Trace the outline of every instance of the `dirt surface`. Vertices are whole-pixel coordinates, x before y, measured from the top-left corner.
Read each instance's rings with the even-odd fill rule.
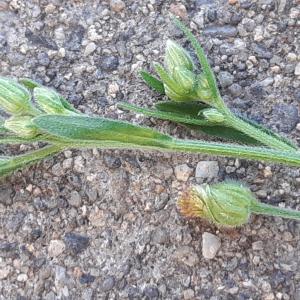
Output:
[[[0,184],[0,299],[212,299],[300,299],[300,223],[269,217],[253,217],[248,225],[234,230],[222,230],[202,221],[189,221],[179,215],[176,206],[177,194],[191,184],[206,182],[216,182],[227,178],[238,179],[248,184],[262,201],[300,210],[300,175],[297,169],[246,161],[197,155],[150,153],[135,151],[100,151],[95,149],[83,151],[70,150],[44,162],[16,173]],[[83,112],[130,120],[134,123],[143,124],[182,138],[199,138],[197,134],[168,122],[146,118],[117,110],[116,105],[121,99],[148,107],[160,99],[156,93],[150,91],[140,79],[138,73],[141,68],[152,69],[152,61],[162,62],[166,39],[171,38],[190,48],[183,36],[172,24],[169,17],[171,12],[181,16],[201,41],[219,79],[222,94],[229,106],[237,112],[267,125],[297,142],[300,127],[298,113],[300,64],[299,59],[299,7],[294,0],[223,0],[167,1],[155,0],[69,1],[17,0],[7,1],[0,0],[0,75],[16,77],[30,77],[44,84],[55,88]],[[28,151],[28,145],[0,147],[0,155]]]

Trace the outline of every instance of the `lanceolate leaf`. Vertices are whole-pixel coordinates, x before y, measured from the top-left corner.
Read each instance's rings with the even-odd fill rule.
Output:
[[[149,73],[143,70],[140,73],[144,81],[153,89],[162,95],[165,95],[165,91],[163,83],[159,80],[153,76]]]
[[[95,118],[83,116],[74,116],[48,115],[40,116],[34,119],[33,122],[42,131],[50,135],[58,137],[67,142],[70,141],[77,141],[81,142],[88,141],[113,141],[125,143],[138,143],[147,144],[147,141],[164,141],[171,140],[171,137],[157,132],[151,129],[138,126],[122,121],[100,118]]]

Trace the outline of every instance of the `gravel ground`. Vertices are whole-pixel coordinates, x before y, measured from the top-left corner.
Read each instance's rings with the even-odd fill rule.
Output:
[[[189,221],[179,215],[176,206],[177,194],[188,186],[195,183],[220,181],[226,178],[239,179],[247,183],[262,201],[300,210],[300,170],[261,163],[196,155],[150,153],[135,151],[101,151],[95,150],[67,151],[38,165],[16,173],[0,184],[0,299],[212,299],[300,299],[300,223],[269,217],[253,217],[249,225],[233,230],[223,230],[202,221]],[[151,126],[175,136],[198,138],[196,134],[173,124],[119,111],[115,108],[118,101],[125,100],[149,107],[160,98],[144,85],[138,75],[140,68],[151,69],[152,61],[162,61],[165,42],[170,37],[189,47],[182,35],[170,22],[170,12],[179,15],[194,31],[204,46],[219,79],[222,93],[227,103],[237,112],[265,124],[297,141],[300,129],[298,107],[300,99],[299,80],[300,71],[299,52],[299,7],[296,0],[193,0],[189,1],[135,0],[90,1],[0,0],[0,75],[30,77],[58,90],[83,112],[108,116]],[[0,149],[7,154],[27,150],[28,146],[23,145]]]

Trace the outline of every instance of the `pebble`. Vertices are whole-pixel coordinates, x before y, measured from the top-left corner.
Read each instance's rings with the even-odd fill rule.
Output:
[[[146,298],[147,299],[159,299],[159,291],[157,287],[153,286],[147,286],[144,290],[144,295]]]
[[[21,273],[23,274],[19,274],[17,277],[17,281],[22,282],[26,282],[28,278],[27,274]]]
[[[257,55],[259,58],[270,59],[273,57],[273,56],[272,52],[267,49],[264,45],[258,44],[254,44],[253,49],[253,50]]]
[[[211,26],[204,28],[204,34],[214,37],[225,38],[231,37],[235,37],[236,36],[238,32],[236,28],[236,27],[228,25],[222,26],[218,26],[212,25],[214,26]]]
[[[1,265],[0,272],[0,280],[2,280],[8,277],[10,273],[11,269],[11,267],[9,266],[2,267]]]
[[[100,67],[105,71],[112,71],[117,69],[119,65],[119,61],[118,57],[114,56],[103,56],[101,60],[100,61]]]
[[[195,294],[194,290],[190,289],[186,289],[188,290],[184,290],[183,293],[183,299],[186,300],[190,300],[195,299]]]
[[[114,276],[108,276],[102,283],[102,291],[106,292],[112,290],[115,284],[115,280]]]
[[[263,250],[264,249],[264,245],[263,241],[255,241],[257,242],[253,242],[252,245],[252,249],[255,251]]]
[[[218,176],[219,170],[219,168],[218,161],[202,161],[197,163],[195,175],[196,179],[205,179],[209,178],[210,179]]]
[[[202,235],[202,253],[204,258],[209,259],[213,259],[216,255],[218,251],[221,246],[221,242],[219,238],[215,235],[208,232],[204,232]]]
[[[242,88],[239,84],[235,83],[231,85],[231,87],[230,85],[228,89],[232,96],[236,97],[240,96],[242,92]]]
[[[224,88],[229,86],[233,83],[234,77],[229,72],[225,71],[221,71],[219,74],[218,78],[221,86]]]
[[[228,2],[230,5],[234,5],[239,2],[238,1],[238,0],[228,0]]]
[[[6,1],[1,0],[0,3],[0,12],[3,11],[4,11],[8,10],[9,6],[8,8],[8,3],[4,2]]]
[[[179,17],[183,19],[187,19],[188,16],[186,8],[183,4],[180,3],[176,4],[172,3],[170,6],[170,12]]]
[[[52,13],[56,10],[56,6],[53,4],[51,3],[45,6],[45,13],[47,14],[51,14]]]
[[[193,169],[192,169],[185,164],[180,165],[176,166],[174,170],[177,180],[181,181],[186,182],[191,175],[193,171]]]
[[[84,56],[88,56],[93,53],[96,49],[97,47],[95,43],[93,42],[91,42],[87,44],[85,49],[84,52]]]
[[[49,256],[54,257],[58,256],[64,252],[65,248],[65,244],[60,240],[51,240],[49,244],[48,251]]]
[[[96,277],[90,274],[82,274],[79,280],[81,284],[87,284],[91,283],[95,281]]]
[[[82,206],[81,205],[81,198],[80,194],[76,191],[72,191],[70,195],[70,197],[68,201],[69,205],[79,208],[78,207]]]
[[[86,236],[79,234],[71,232],[65,235],[64,240],[65,243],[67,248],[69,249],[72,254],[77,255],[83,252],[89,245],[89,238]]]
[[[272,113],[276,126],[282,131],[286,133],[287,133],[294,129],[298,123],[299,122],[299,118],[298,109],[296,105],[290,104],[281,103],[279,104],[275,104]]]
[[[124,1],[120,0],[111,0],[110,3],[110,7],[112,11],[119,13],[124,10],[126,6]]]
[[[12,200],[11,196],[12,194],[12,190],[9,188],[5,186],[1,186],[3,187],[0,187],[0,203],[7,206],[7,205],[11,205],[12,204]]]
[[[95,227],[101,227],[105,226],[106,222],[105,214],[103,210],[99,210],[98,208],[94,208],[90,213],[88,218],[91,225]]]

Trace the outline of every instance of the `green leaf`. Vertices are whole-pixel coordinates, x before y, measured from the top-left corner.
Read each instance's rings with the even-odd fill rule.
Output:
[[[166,141],[171,140],[171,137],[160,133],[151,129],[133,125],[127,122],[103,118],[97,118],[82,116],[45,115],[33,119],[33,123],[41,130],[46,133],[59,138],[63,141],[68,142],[101,141],[112,141],[124,143],[141,144],[146,145],[152,141]]]
[[[181,113],[173,112],[167,112],[158,110],[154,110],[143,108],[123,102],[118,104],[118,107],[122,109],[126,109],[137,113],[141,113],[147,116],[150,116],[165,120],[173,121],[179,123],[184,123],[198,125],[209,125],[208,121],[204,119],[194,118],[190,116],[187,114],[185,115]]]
[[[31,79],[27,78],[20,78],[18,81],[22,84],[27,88],[30,90],[32,90],[37,87],[42,87],[40,86],[42,85],[37,82]]]
[[[79,111],[71,104],[62,96],[60,94],[60,100],[63,106],[67,109],[71,111],[76,113],[80,113],[80,111]]]
[[[203,109],[208,108],[209,106],[200,102],[180,102],[166,101],[162,101],[164,102],[159,102],[155,104],[155,106],[157,110],[167,112],[179,114],[183,116],[194,117],[192,118],[197,118],[198,116],[199,111]]]
[[[183,32],[192,45],[195,51],[201,65],[204,73],[207,79],[212,93],[214,98],[217,99],[219,96],[219,91],[217,85],[216,79],[212,69],[206,57],[205,53],[203,49],[195,37],[192,33],[181,21],[176,18],[173,18],[173,19],[175,23]]]
[[[145,82],[154,90],[161,94],[161,95],[165,95],[165,91],[164,87],[163,82],[159,80],[153,76],[149,73],[143,70],[140,73],[140,74]]]

